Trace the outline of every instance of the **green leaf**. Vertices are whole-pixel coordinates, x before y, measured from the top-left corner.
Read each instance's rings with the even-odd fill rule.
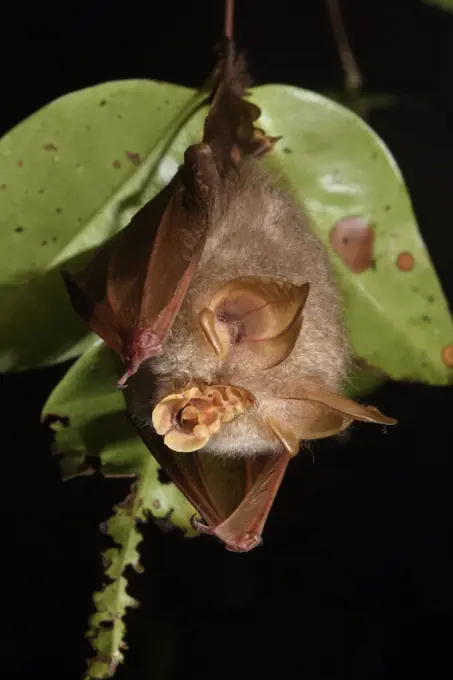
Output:
[[[453,342],[453,321],[428,253],[419,232],[405,185],[394,159],[377,135],[351,111],[318,94],[288,86],[270,85],[255,89],[253,99],[263,109],[260,123],[269,135],[283,135],[270,162],[283,176],[313,218],[314,229],[329,250],[334,269],[345,296],[346,321],[355,355],[391,378],[447,385],[453,374],[443,361],[442,350]],[[144,81],[127,81],[107,84],[72,94],[50,105],[21,125],[32,125],[22,148],[43,152],[43,139],[49,140],[49,126],[36,145],[36,117],[41,116],[44,124],[53,105],[72,112],[58,128],[78,143],[68,142],[74,170],[75,155],[83,153],[83,120],[96,121],[96,135],[86,153],[86,164],[91,157],[99,159],[86,172],[83,186],[66,174],[64,194],[72,207],[67,247],[53,259],[45,263],[45,274],[32,286],[19,286],[23,293],[4,295],[6,314],[0,309],[3,339],[0,343],[0,369],[21,368],[71,357],[93,342],[70,310],[60,281],[56,282],[56,267],[100,242],[125,224],[137,209],[169,180],[181,160],[186,147],[200,136],[206,108],[191,116],[202,98],[181,87]],[[354,275],[329,247],[330,230],[342,217],[359,214],[375,229],[374,260],[377,267]],[[16,153],[0,154],[1,163],[10,163],[12,187],[21,186],[16,199],[10,202],[8,224],[31,205],[35,232],[41,234],[52,213],[40,210],[36,195],[37,172],[30,173],[30,185],[36,188],[32,197],[16,177],[26,168],[12,168]],[[108,167],[105,158],[112,158],[120,138],[123,150],[133,148],[128,136],[133,127],[142,142],[135,147],[147,160],[139,170],[128,168],[129,175],[118,183],[118,192],[113,194],[112,173],[122,169]],[[25,264],[18,269],[18,277],[28,277],[39,239],[35,238],[24,256],[18,245],[13,256],[8,240],[24,235],[2,229],[0,235],[3,257],[17,263],[4,268],[7,283],[22,256]],[[170,122],[162,139],[167,115],[157,111],[159,95],[166,96],[167,91],[175,94],[180,113]],[[102,119],[103,112],[116,111],[121,99],[133,122],[138,108],[142,113],[135,124],[111,129],[114,116]],[[398,254],[408,251],[414,259],[413,271],[401,271],[396,265]],[[86,210],[80,230],[75,223],[74,208],[80,206],[90,204],[92,213]],[[47,167],[45,172],[55,183],[50,204],[54,209],[61,186]],[[97,138],[106,140],[102,153],[93,150]],[[34,329],[34,343],[29,342],[29,325]],[[15,146],[3,140],[0,151]],[[7,138],[16,139],[20,125]],[[101,106],[100,91],[104,92],[105,106]],[[150,135],[148,123],[152,116],[153,125]],[[105,210],[97,198],[103,195]],[[98,187],[97,175],[104,177]]]
[[[140,80],[129,80],[106,83],[67,95],[47,105],[10,131],[0,142],[0,371],[19,370],[56,363],[76,356],[94,343],[94,337],[71,309],[60,274],[61,266],[75,267],[94,248],[129,222],[133,214],[168,182],[176,168],[165,156],[165,150],[175,132],[204,97],[186,88],[171,84]],[[155,166],[162,157],[158,171]]]
[[[262,108],[263,114],[260,124],[268,134],[285,136],[277,146],[272,162],[284,175],[298,199],[305,204],[318,237],[326,245],[340,286],[344,294],[346,322],[355,356],[395,380],[416,380],[434,384],[447,384],[452,381],[453,374],[443,361],[442,354],[444,348],[453,342],[452,316],[416,222],[407,190],[400,172],[388,149],[374,132],[351,111],[317,94],[288,86],[271,85],[257,88],[253,100]],[[361,215],[375,230],[374,257],[375,267],[354,275],[333,251],[330,245],[330,231],[339,220],[348,215]],[[401,271],[397,265],[398,254],[408,252],[415,258],[412,271]]]
[[[453,0],[424,0],[425,3],[437,6],[438,7],[443,10],[453,12]]]
[[[95,657],[89,661],[86,680],[112,677],[116,667],[123,659],[125,630],[124,617],[127,608],[137,606],[137,602],[128,594],[125,570],[129,565],[140,571],[138,546],[142,538],[136,522],[146,520],[149,512],[158,519],[170,522],[184,531],[187,536],[196,535],[189,520],[196,511],[172,483],[159,483],[158,464],[139,438],[126,415],[123,395],[115,387],[120,370],[120,362],[114,353],[102,343],[98,343],[75,363],[53,391],[43,409],[42,418],[48,421],[55,432],[54,451],[60,458],[62,477],[67,480],[80,475],[93,474],[97,466],[106,477],[131,477],[133,481],[129,496],[114,508],[114,513],[106,523],[105,532],[113,538],[115,546],[107,549],[103,554],[107,584],[93,596],[96,610],[90,619],[88,634],[95,651]],[[364,366],[357,365],[349,379],[347,393],[356,398],[370,391],[384,379]],[[94,468],[92,458],[97,461]]]
[[[119,372],[119,363],[112,351],[102,344],[98,344],[76,362],[50,396],[43,410],[42,417],[48,419],[55,431],[54,453],[61,455],[63,477],[67,479],[77,475],[94,473],[94,467],[87,461],[87,457],[96,458],[101,472],[106,476],[132,477],[133,481],[129,496],[114,508],[114,515],[107,521],[105,531],[113,538],[114,546],[104,551],[103,558],[108,583],[93,597],[97,611],[90,617],[88,636],[95,651],[95,657],[89,661],[86,679],[111,677],[116,667],[123,659],[125,629],[124,618],[127,608],[138,604],[128,593],[125,571],[128,565],[141,572],[138,547],[142,539],[137,523],[147,521],[148,513],[161,520],[170,522],[190,536],[196,535],[190,522],[194,509],[172,483],[160,483],[158,476],[159,466],[140,439],[127,418],[122,393],[114,388]]]

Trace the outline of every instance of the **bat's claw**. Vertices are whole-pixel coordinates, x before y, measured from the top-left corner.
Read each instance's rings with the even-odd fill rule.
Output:
[[[235,552],[248,552],[259,546],[262,542],[261,535],[254,533],[245,533],[237,539],[231,544],[225,541],[225,546],[228,551]]]
[[[191,519],[191,523],[193,528],[201,534],[208,534],[212,535],[214,533],[214,529],[207,524],[200,516],[194,515]]]

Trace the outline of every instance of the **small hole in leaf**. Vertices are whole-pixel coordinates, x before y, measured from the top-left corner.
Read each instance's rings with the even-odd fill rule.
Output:
[[[67,416],[61,416],[57,414],[48,414],[44,421],[46,425],[50,426],[56,423],[60,424],[64,428],[68,428],[70,425],[70,418]]]
[[[63,211],[61,207],[58,207],[56,210],[57,213],[61,214]]]
[[[431,303],[434,303],[435,301],[435,297],[431,295],[430,294],[427,298],[427,301]]]
[[[282,149],[285,154],[289,154],[293,152],[292,151],[289,147],[285,147]]]
[[[24,227],[20,226],[18,226],[13,230],[17,233],[20,233],[24,231]]]
[[[153,518],[155,524],[161,531],[165,533],[175,531],[177,528],[171,523],[170,518],[173,513],[173,509],[169,509],[171,510],[162,518]]]
[[[47,240],[43,240],[41,243],[41,247],[42,247],[46,246],[48,242]]]
[[[108,631],[112,630],[114,626],[114,622],[110,620],[105,621],[105,620],[100,622],[100,628],[104,631]]]
[[[169,476],[166,472],[166,471],[161,468],[160,467],[157,473],[159,483],[163,484],[167,484],[172,482]]]
[[[107,103],[105,99],[102,99],[99,104],[101,107],[106,105],[106,103]]]
[[[428,323],[432,321],[432,318],[431,317],[427,315],[424,315],[421,317],[424,322],[428,322]]]

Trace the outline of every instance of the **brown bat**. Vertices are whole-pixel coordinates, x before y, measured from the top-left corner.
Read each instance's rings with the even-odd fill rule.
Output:
[[[200,514],[195,527],[220,538],[231,551],[248,551],[260,543],[262,530],[291,457],[296,455],[304,441],[330,436],[348,427],[354,420],[394,425],[395,421],[374,408],[357,404],[339,394],[348,367],[349,355],[338,293],[332,280],[325,252],[310,230],[308,219],[283,188],[260,165],[259,157],[271,151],[276,141],[254,126],[261,111],[243,99],[248,83],[243,60],[235,55],[230,31],[232,3],[228,3],[224,54],[217,71],[202,141],[187,148],[183,163],[170,184],[132,219],[131,223],[98,251],[81,274],[64,276],[75,308],[99,336],[122,357],[126,371],[118,383],[123,386],[130,417],[154,456]]]

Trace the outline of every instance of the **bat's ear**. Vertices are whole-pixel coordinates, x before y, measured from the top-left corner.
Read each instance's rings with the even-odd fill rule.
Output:
[[[302,326],[302,312],[309,293],[309,284],[297,285],[268,277],[241,277],[228,282],[214,295],[208,307],[200,312],[200,324],[208,340],[219,358],[225,359],[234,347],[250,351],[258,361],[260,368],[269,368],[283,361],[292,351]]]
[[[393,425],[397,423],[395,419],[386,416],[374,407],[359,404],[345,397],[319,387],[303,390],[299,390],[297,396],[285,399],[289,413],[288,420],[291,428],[300,440],[307,440],[328,437],[345,429],[355,420],[386,425]]]

